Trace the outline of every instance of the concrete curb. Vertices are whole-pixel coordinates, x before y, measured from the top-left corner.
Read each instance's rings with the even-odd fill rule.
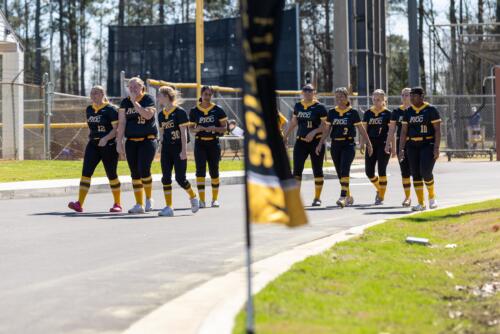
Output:
[[[162,334],[166,333],[187,334],[232,334],[236,316],[246,302],[246,268],[241,268],[222,276],[217,277],[193,289],[158,308],[133,324],[121,334]],[[266,285],[291,268],[293,264],[302,261],[308,257],[319,254],[329,249],[337,243],[362,235],[367,228],[378,225],[388,220],[384,219],[351,228],[341,232],[294,247],[288,250],[252,264],[253,276],[253,293],[256,294],[263,289]],[[471,204],[499,198],[498,197],[484,197],[472,202],[459,202],[443,206],[438,209],[444,209],[465,204]],[[421,213],[415,212],[400,216],[408,216]]]
[[[0,200],[29,198],[46,197],[53,197],[73,195],[78,193],[80,179],[62,179],[58,180],[46,180],[0,183]],[[220,179],[221,185],[242,184],[244,181],[244,171],[228,171],[226,172],[221,172]],[[90,189],[90,193],[101,193],[110,191],[108,180],[106,177],[97,177],[92,179],[92,184]],[[121,187],[122,191],[132,191],[131,176],[120,176]],[[153,189],[162,189],[161,179],[162,174],[153,174]],[[333,167],[324,168],[325,175],[325,179],[338,179]],[[310,180],[313,178],[311,169],[306,169],[303,176],[303,180]],[[364,170],[364,166],[359,165],[355,165],[351,168],[355,173]],[[188,173],[188,179],[194,186],[196,177],[194,173]],[[180,188],[174,181],[173,188]]]

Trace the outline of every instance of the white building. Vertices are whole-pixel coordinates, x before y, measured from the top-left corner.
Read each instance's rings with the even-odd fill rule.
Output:
[[[2,159],[14,159],[23,160],[24,156],[23,150],[24,146],[24,101],[23,97],[24,69],[24,48],[21,41],[15,34],[2,11],[0,9],[0,39],[1,83],[1,121],[2,125],[1,129],[2,149]]]

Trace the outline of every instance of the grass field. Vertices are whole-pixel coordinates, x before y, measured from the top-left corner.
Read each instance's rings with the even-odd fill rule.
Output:
[[[500,333],[500,225],[500,200],[429,212],[390,221],[369,229],[360,237],[336,245],[321,255],[311,257],[297,264],[270,284],[256,296],[256,332],[260,334],[267,333],[424,333]],[[429,238],[432,246],[411,245],[403,242],[408,235]],[[244,333],[244,312],[238,315],[234,333]],[[487,293],[495,285],[498,293]]]
[[[79,178],[81,175],[82,161],[54,161],[32,160],[27,160],[23,161],[0,161],[0,182],[8,182],[38,180],[57,179],[72,178]],[[227,171],[242,170],[244,164],[242,160],[221,160],[220,167],[220,171]],[[118,168],[118,175],[129,175],[129,169],[126,161],[120,161]],[[152,168],[152,174],[161,174],[161,167],[159,161],[154,161]],[[93,176],[106,176],[101,163]],[[188,160],[188,172],[195,172],[195,165],[193,160]],[[306,168],[310,168],[310,159],[306,163]],[[325,163],[325,166],[332,166],[332,163]]]

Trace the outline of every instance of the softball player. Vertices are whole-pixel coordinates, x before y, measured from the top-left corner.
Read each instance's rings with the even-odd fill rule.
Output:
[[[373,149],[367,133],[361,121],[358,111],[352,108],[349,99],[349,94],[346,87],[336,88],[335,97],[337,105],[333,109],[329,110],[326,122],[327,126],[325,127],[320,141],[316,148],[316,153],[319,154],[328,136],[331,138],[331,154],[335,169],[340,181],[341,189],[340,197],[336,203],[339,207],[343,208],[354,203],[354,199],[351,195],[349,186],[350,180],[350,169],[355,156],[355,147],[356,127],[366,143],[368,156],[372,155]]]
[[[151,166],[157,150],[157,141],[158,131],[155,119],[156,108],[153,97],[145,93],[144,81],[136,77],[129,80],[129,96],[122,100],[119,109],[119,123],[117,135],[117,149],[120,154],[125,153],[131,173],[132,181],[136,203],[128,212],[134,214],[148,212],[153,210],[152,185]],[[123,137],[126,137],[125,148],[123,142]],[[144,193],[146,200],[144,204]]]
[[[411,209],[414,211],[421,211],[425,210],[423,182],[425,182],[428,191],[429,205],[431,209],[437,208],[437,202],[435,198],[433,170],[435,162],[439,157],[440,151],[441,132],[440,127],[441,121],[439,113],[435,107],[424,101],[425,94],[421,87],[411,88],[410,96],[412,105],[405,114],[402,123],[401,136],[399,149],[400,153],[400,157],[404,157],[405,149],[407,151],[413,183],[418,200],[418,204]]]
[[[205,199],[205,188],[206,166],[208,164],[211,179],[212,193],[212,200],[211,207],[217,207],[221,206],[218,200],[220,182],[219,177],[219,165],[221,157],[221,150],[219,137],[225,133],[227,125],[227,118],[226,114],[222,108],[211,101],[214,91],[210,86],[202,86],[201,93],[200,103],[190,111],[189,118],[192,126],[191,130],[195,135],[194,152],[196,167],[197,186],[199,195],[199,208],[206,208]]]
[[[91,184],[91,178],[98,164],[102,161],[107,176],[109,181],[114,200],[114,204],[109,212],[122,212],[120,197],[120,183],[117,174],[117,166],[119,158],[116,148],[116,143],[115,139],[118,120],[118,113],[115,107],[109,103],[102,86],[95,86],[91,89],[90,96],[93,103],[86,108],[86,116],[87,122],[90,132],[89,137],[89,141],[85,149],[82,173],[80,184],[78,201],[68,203],[69,208],[77,212],[83,212],[83,205]]]
[[[321,206],[321,195],[324,182],[323,165],[325,151],[324,146],[316,154],[316,149],[319,143],[323,129],[322,123],[327,119],[327,111],[325,106],[315,99],[315,89],[310,83],[302,88],[303,99],[294,106],[293,115],[285,134],[286,141],[292,131],[297,127],[297,133],[293,153],[293,174],[300,184],[301,181],[305,162],[310,156],[312,166],[315,184],[315,195],[311,206]]]

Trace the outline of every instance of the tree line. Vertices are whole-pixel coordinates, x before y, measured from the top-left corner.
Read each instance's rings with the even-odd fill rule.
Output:
[[[86,87],[87,82],[102,84],[106,81],[107,43],[107,25],[138,25],[184,23],[194,21],[195,2],[191,0],[105,0],[101,2],[85,0],[4,0],[4,11],[15,31],[22,40],[25,47],[25,81],[40,84],[43,73],[49,70],[49,48],[52,30],[52,36],[55,64],[56,91],[81,95],[87,94]],[[475,26],[436,27],[439,14],[435,8],[436,0],[418,0],[419,57],[421,85],[434,93],[462,94],[480,92],[482,79],[488,72],[490,62],[480,58],[477,52],[471,53],[460,38],[466,33],[476,35],[498,32],[498,28]],[[320,91],[331,91],[333,87],[333,78],[335,74],[333,28],[334,15],[333,0],[286,0],[287,6],[300,5],[300,45],[301,67],[304,72],[311,72]],[[500,22],[500,1],[490,0],[449,0],[447,19],[450,24],[478,23],[495,21]],[[398,94],[400,87],[405,86],[408,79],[408,40],[404,37],[396,34],[387,36],[389,94]],[[205,0],[205,20],[238,16],[238,0]],[[407,0],[388,0],[388,14],[406,18]]]

